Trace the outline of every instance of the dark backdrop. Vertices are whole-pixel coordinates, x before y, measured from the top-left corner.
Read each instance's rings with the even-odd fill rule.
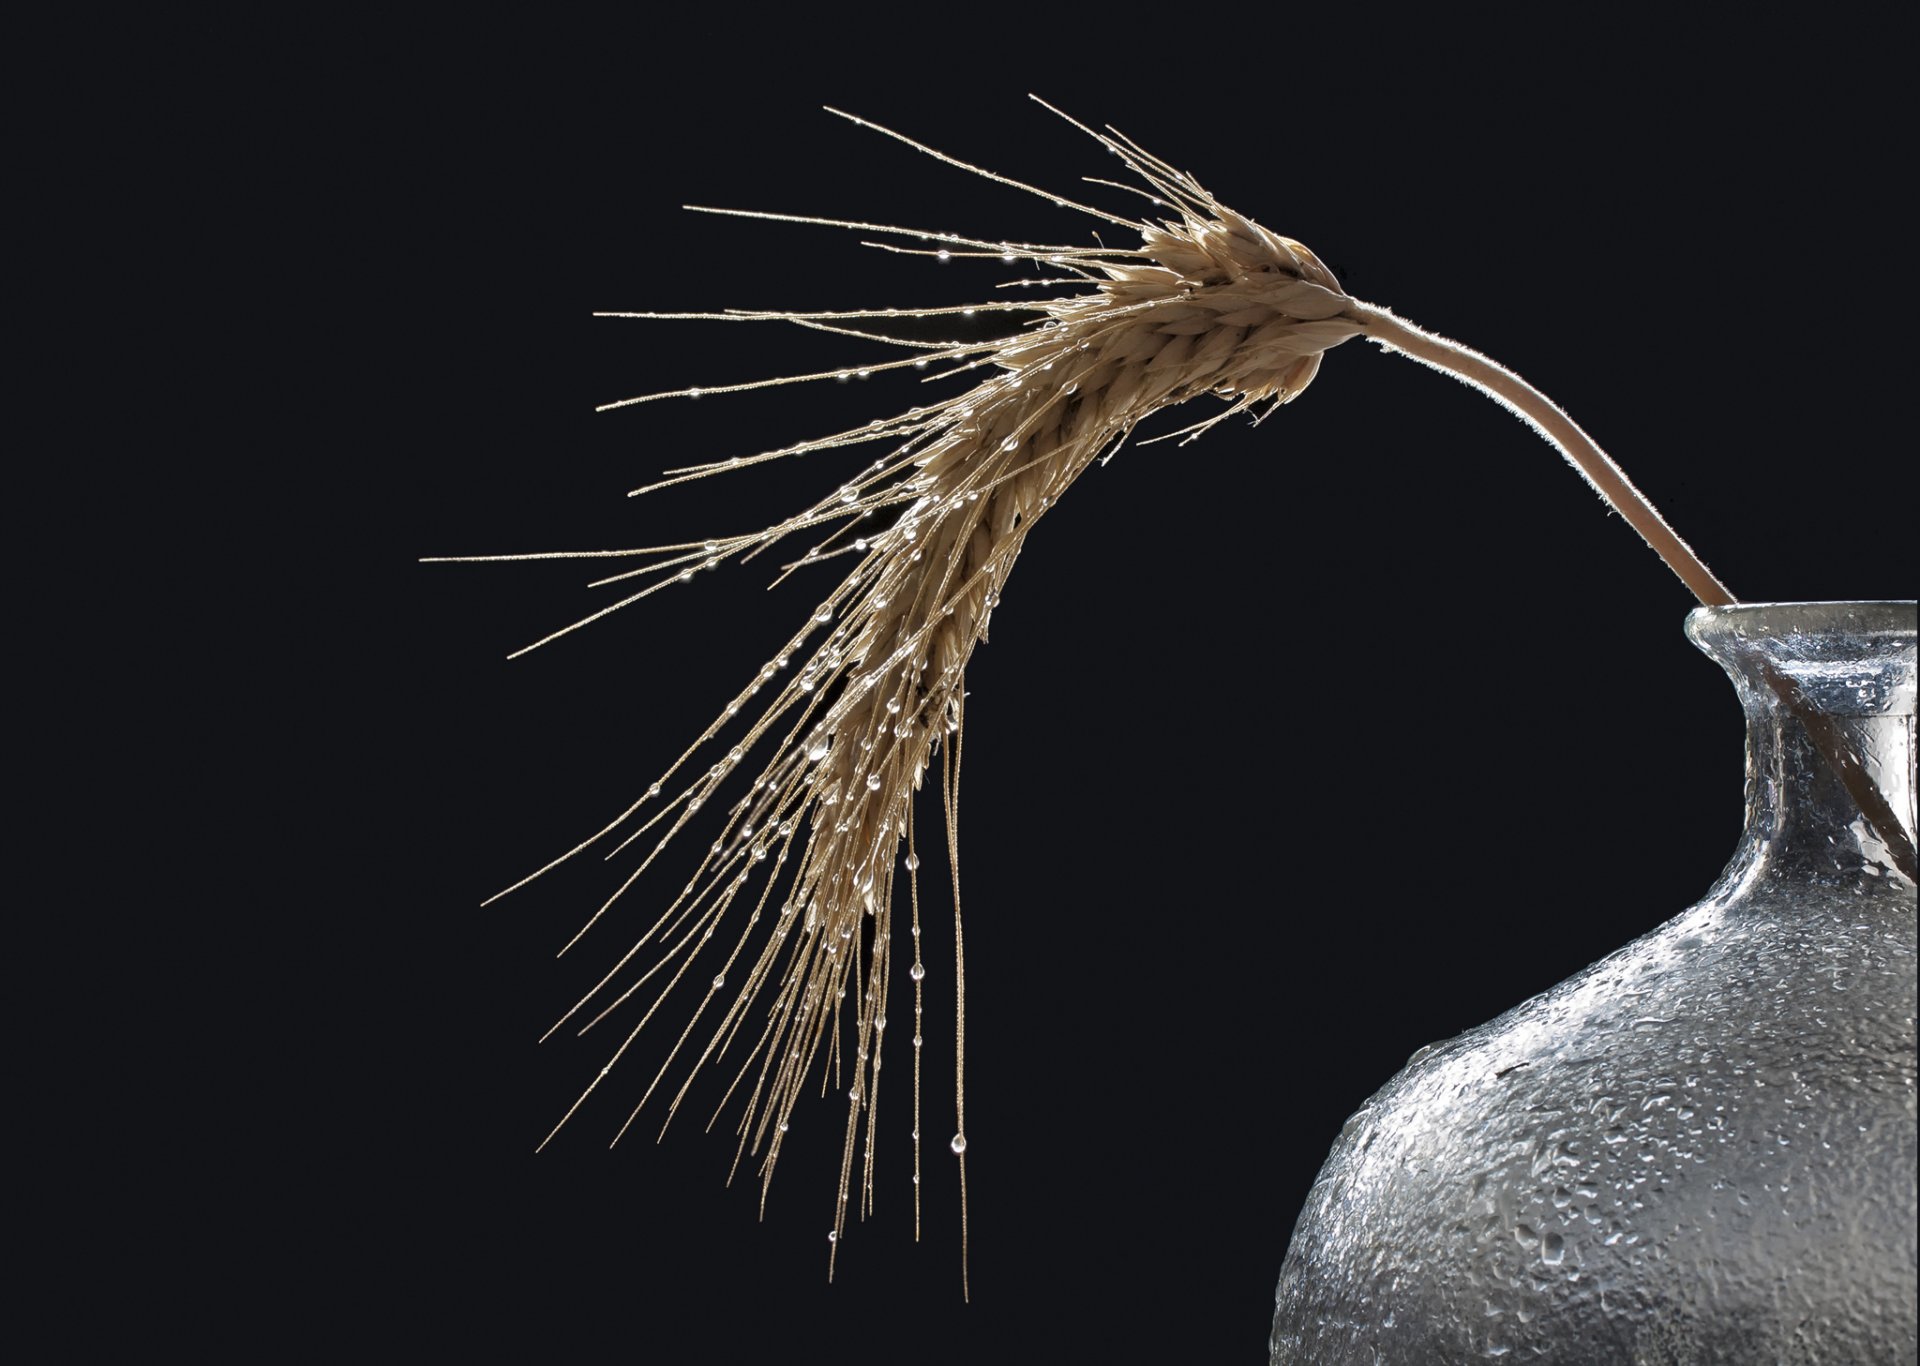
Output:
[[[764,525],[841,480],[857,450],[632,501],[621,495],[669,466],[768,449],[916,402],[911,378],[589,412],[610,398],[857,362],[877,349],[792,328],[587,319],[589,310],[957,303],[990,296],[1007,268],[882,256],[844,231],[683,215],[682,202],[798,211],[1034,240],[1084,240],[1085,219],[940,165],[819,111],[831,102],[1005,173],[1075,193],[1116,164],[1022,93],[1123,128],[1247,215],[1316,249],[1352,293],[1490,353],[1551,394],[1615,456],[1738,595],[1751,600],[1910,596],[1902,353],[1885,347],[1871,282],[1894,282],[1907,255],[1885,170],[1890,110],[1848,39],[1794,32],[1557,35],[1499,54],[1456,32],[1404,62],[1335,58],[1276,29],[1184,39],[1141,33],[1095,56],[1067,37],[956,26],[910,56],[844,55],[826,26],[805,53],[747,68],[704,43],[636,30],[510,61],[458,98],[423,97],[403,185],[427,296],[398,316],[397,413],[367,444],[418,495],[376,526],[390,642],[371,656],[374,734],[400,767],[386,786],[371,1048],[395,1084],[355,1162],[355,1216],[401,1256],[402,1320],[445,1350],[698,1361],[833,1351],[841,1360],[1259,1360],[1292,1221],[1340,1124],[1421,1045],[1481,1023],[1672,916],[1707,889],[1733,847],[1741,813],[1741,719],[1729,684],[1680,634],[1689,594],[1526,426],[1453,382],[1357,341],[1330,353],[1311,390],[1260,428],[1224,425],[1196,445],[1134,448],[1089,474],[1031,542],[971,669],[964,839],[973,1304],[961,1304],[947,1073],[950,966],[931,954],[925,1235],[911,1240],[906,1043],[888,1066],[877,1222],[851,1229],[832,1286],[825,1267],[843,1100],[806,1106],[760,1224],[751,1181],[726,1190],[730,1125],[605,1146],[683,1021],[672,1004],[546,1154],[531,1150],[619,1037],[533,1043],[686,874],[669,860],[562,963],[551,956],[626,870],[589,863],[483,911],[478,902],[593,829],[652,780],[824,593],[831,569],[766,592],[767,571],[728,567],[509,665],[505,653],[598,604],[588,566],[414,568],[411,555],[638,545]],[[413,1300],[407,1276],[449,1297]]]

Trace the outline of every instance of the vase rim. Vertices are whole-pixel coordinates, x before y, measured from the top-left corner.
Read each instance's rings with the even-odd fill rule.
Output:
[[[1916,599],[1873,599],[1799,602],[1748,602],[1694,608],[1686,617],[1686,633],[1697,642],[1727,634],[1825,633],[1830,632],[1913,635],[1916,631]]]

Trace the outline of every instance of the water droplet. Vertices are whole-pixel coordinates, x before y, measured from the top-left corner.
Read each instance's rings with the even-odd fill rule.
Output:
[[[866,780],[866,785],[869,790],[878,790],[882,784],[882,778],[877,774],[869,774]]]
[[[926,974],[924,967],[921,963],[917,962],[910,969],[910,977],[915,981],[919,981],[923,980]]]
[[[712,981],[712,986],[714,990],[718,990],[724,987],[725,980],[723,975],[716,975]]]
[[[956,1154],[963,1154],[967,1148],[967,1141],[963,1134],[957,1132],[950,1141],[950,1148]]]
[[[827,1237],[829,1242],[832,1243],[837,1241],[837,1231],[829,1231]]]
[[[917,870],[920,865],[920,861],[916,853],[909,853],[905,860],[905,867],[911,872]]]
[[[818,762],[826,758],[830,749],[829,742],[822,740],[815,743],[809,750],[807,756],[811,762]]]

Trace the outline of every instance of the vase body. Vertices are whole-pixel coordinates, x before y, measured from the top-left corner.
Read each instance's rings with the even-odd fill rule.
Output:
[[[1748,715],[1748,823],[1732,863],[1704,900],[1652,933],[1479,1029],[1423,1049],[1346,1124],[1305,1205],[1280,1275],[1271,1343],[1274,1364],[1440,1366],[1446,1363],[1916,1363],[1916,1240],[1914,765],[1915,632],[1912,603],[1758,604],[1695,611],[1687,633],[1732,676]],[[1885,799],[1874,820],[1862,816],[1861,773]]]

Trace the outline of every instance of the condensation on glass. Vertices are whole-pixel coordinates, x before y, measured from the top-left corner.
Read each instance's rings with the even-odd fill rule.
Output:
[[[1913,603],[1752,604],[1692,612],[1687,634],[1732,676],[1748,716],[1747,824],[1733,861],[1703,901],[1645,937],[1477,1030],[1425,1048],[1347,1123],[1310,1194],[1281,1271],[1271,1343],[1274,1364],[1426,1366],[1430,1363],[1914,1363],[1916,1359],[1915,887],[1781,695],[1781,675],[1873,779],[1911,847],[1915,828],[1915,611]]]

